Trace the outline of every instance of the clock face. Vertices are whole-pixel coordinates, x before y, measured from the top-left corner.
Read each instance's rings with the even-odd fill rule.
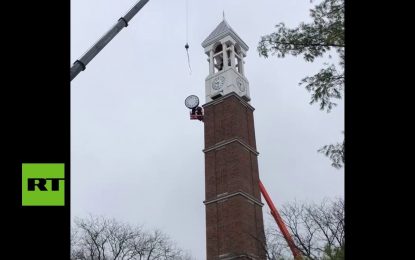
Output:
[[[192,95],[188,96],[185,100],[185,104],[187,108],[192,109],[198,106],[199,105],[199,101],[198,97],[194,95]]]
[[[219,90],[223,87],[225,80],[226,79],[222,76],[215,78],[212,83],[212,88],[215,90]]]
[[[236,80],[237,81],[237,85],[238,87],[241,92],[244,92],[246,88],[245,87],[244,83],[242,79],[238,77]]]

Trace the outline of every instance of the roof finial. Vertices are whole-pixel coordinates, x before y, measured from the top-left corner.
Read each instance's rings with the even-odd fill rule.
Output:
[[[225,22],[225,13],[223,9],[223,19]]]

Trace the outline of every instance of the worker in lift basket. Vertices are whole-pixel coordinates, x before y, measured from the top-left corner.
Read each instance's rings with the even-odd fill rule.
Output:
[[[201,107],[197,107],[196,110],[196,112],[198,120],[202,120],[203,118],[203,112]]]

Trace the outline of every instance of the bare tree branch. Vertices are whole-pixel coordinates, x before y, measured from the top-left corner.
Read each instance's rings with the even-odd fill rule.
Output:
[[[280,211],[282,216],[285,221],[287,227],[292,235],[296,245],[305,259],[316,260],[339,260],[343,259],[344,245],[344,200],[339,198],[333,201],[329,200],[325,200],[319,204],[296,203],[285,204]],[[268,255],[270,260],[281,259],[292,259],[292,255],[282,234],[275,224],[272,227],[267,229],[266,234]]]
[[[76,260],[142,260],[190,260],[191,256],[185,253],[173,243],[167,235],[158,230],[151,232],[143,231],[141,227],[134,227],[128,224],[122,223],[113,219],[108,219],[101,217],[91,217],[87,219],[82,219],[76,218],[75,225],[72,229],[71,244],[71,259]]]

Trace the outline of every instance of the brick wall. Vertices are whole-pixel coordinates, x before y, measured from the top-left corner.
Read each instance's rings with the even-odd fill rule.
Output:
[[[265,240],[264,233],[261,198],[258,184],[259,178],[253,115],[253,107],[233,93],[231,93],[204,105],[205,145],[205,187],[207,256],[207,260],[220,259],[266,259],[263,246]]]

